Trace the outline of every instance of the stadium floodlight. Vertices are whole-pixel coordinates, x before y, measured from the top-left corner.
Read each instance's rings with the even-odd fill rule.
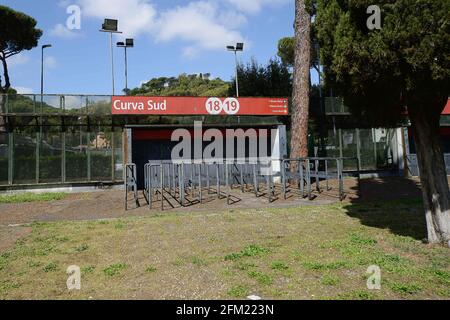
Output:
[[[118,20],[112,19],[104,19],[104,23],[102,25],[102,30],[106,32],[118,32]]]
[[[124,41],[126,42],[117,42],[117,47],[123,47],[125,52],[125,93],[128,93],[128,79],[127,54],[127,48],[133,48],[134,46],[134,39],[128,38]]]
[[[234,46],[230,45],[226,47],[228,51],[230,51],[234,52],[235,56],[235,61],[236,73],[235,77],[236,85],[236,97],[239,97],[238,75],[238,69],[237,52],[239,51],[243,51],[244,45],[244,43],[236,43],[236,45]]]
[[[113,45],[112,34],[115,33],[123,33],[119,31],[118,30],[118,20],[112,19],[104,19],[104,23],[102,24],[102,28],[99,32],[105,32],[110,33],[110,45],[111,59],[112,79],[112,95],[115,95],[115,89],[114,68],[114,60]]]

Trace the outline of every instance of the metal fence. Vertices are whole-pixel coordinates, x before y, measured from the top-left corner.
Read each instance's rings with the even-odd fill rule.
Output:
[[[316,158],[286,159],[265,159],[251,160],[244,162],[239,160],[201,161],[197,160],[181,161],[150,161],[144,165],[144,183],[143,198],[150,209],[155,208],[162,210],[169,208],[183,207],[212,201],[216,199],[225,199],[228,205],[241,201],[243,194],[248,193],[264,199],[269,203],[281,199],[287,199],[293,197],[306,198],[312,200],[317,193],[335,191],[334,196],[342,201],[346,195],[344,188],[344,176],[350,173],[359,178],[359,170],[346,171],[344,167],[344,160],[358,162],[356,158]],[[135,164],[127,165],[125,184],[125,208],[128,209],[129,193],[133,193],[132,201],[139,205],[139,197],[135,190],[136,181]],[[337,184],[331,185],[330,180],[334,180]]]

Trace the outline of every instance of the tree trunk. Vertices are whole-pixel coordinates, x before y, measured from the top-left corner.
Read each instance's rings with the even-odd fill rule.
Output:
[[[5,113],[6,111],[6,101],[7,99],[5,95],[7,94],[10,87],[10,81],[9,77],[7,64],[5,56],[3,52],[2,52],[0,56],[0,59],[2,63],[4,79],[5,79],[5,84],[3,87],[0,80],[0,113]],[[7,120],[5,116],[0,115],[0,143],[3,144],[5,143],[7,128]]]
[[[419,168],[424,207],[425,209],[428,238],[429,243],[442,243],[450,246],[450,192],[442,149],[439,131],[439,125],[440,115],[444,105],[439,105],[433,106],[427,106],[421,105],[408,107],[408,113],[411,121]]]
[[[310,75],[311,55],[310,45],[311,17],[305,5],[305,0],[295,0],[295,53],[294,66],[293,87],[292,108],[291,131],[291,158],[308,157],[308,128],[309,106]]]

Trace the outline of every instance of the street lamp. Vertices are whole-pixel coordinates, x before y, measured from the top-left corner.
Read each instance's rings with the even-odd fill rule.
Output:
[[[114,68],[114,61],[113,46],[113,42],[112,37],[113,33],[123,33],[119,31],[118,30],[118,20],[110,19],[104,19],[104,23],[102,25],[102,29],[98,31],[103,32],[111,33],[110,34],[110,44],[111,60],[112,80],[112,95],[115,95],[115,89]]]
[[[237,52],[239,51],[243,51],[244,43],[237,43],[236,46],[228,46],[226,47],[228,51],[233,51],[235,55],[236,74],[235,76],[236,84],[236,97],[239,97],[238,77],[238,69]]]
[[[126,39],[125,42],[117,42],[117,47],[122,47],[124,48],[125,56],[125,93],[128,94],[128,82],[127,59],[127,48],[131,48],[134,47],[134,40],[132,39]]]
[[[44,73],[43,75],[44,63],[44,49],[52,47],[52,45],[50,44],[44,44],[46,45],[42,45],[41,50],[41,100],[42,98],[44,89],[43,91],[43,89]]]

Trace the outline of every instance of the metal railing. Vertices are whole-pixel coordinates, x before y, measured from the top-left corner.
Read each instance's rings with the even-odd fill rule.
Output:
[[[311,158],[285,159],[276,160],[268,159],[248,160],[244,162],[240,160],[226,160],[214,161],[194,160],[172,161],[150,161],[144,165],[144,199],[150,209],[157,207],[163,211],[167,206],[172,208],[189,206],[195,204],[201,204],[217,199],[226,199],[228,205],[241,201],[243,197],[238,194],[251,193],[256,197],[263,197],[270,203],[281,198],[286,199],[296,194],[301,198],[313,199],[313,193],[322,193],[321,183],[325,183],[325,191],[333,190],[328,182],[335,179],[338,183],[336,196],[341,201],[345,199],[344,180],[344,160],[354,160],[358,162],[356,158],[327,158],[313,157]],[[137,177],[133,165],[127,169],[127,176],[126,195],[134,189],[129,188],[130,183],[134,186],[137,181],[127,177]],[[355,173],[359,180],[359,169]]]

